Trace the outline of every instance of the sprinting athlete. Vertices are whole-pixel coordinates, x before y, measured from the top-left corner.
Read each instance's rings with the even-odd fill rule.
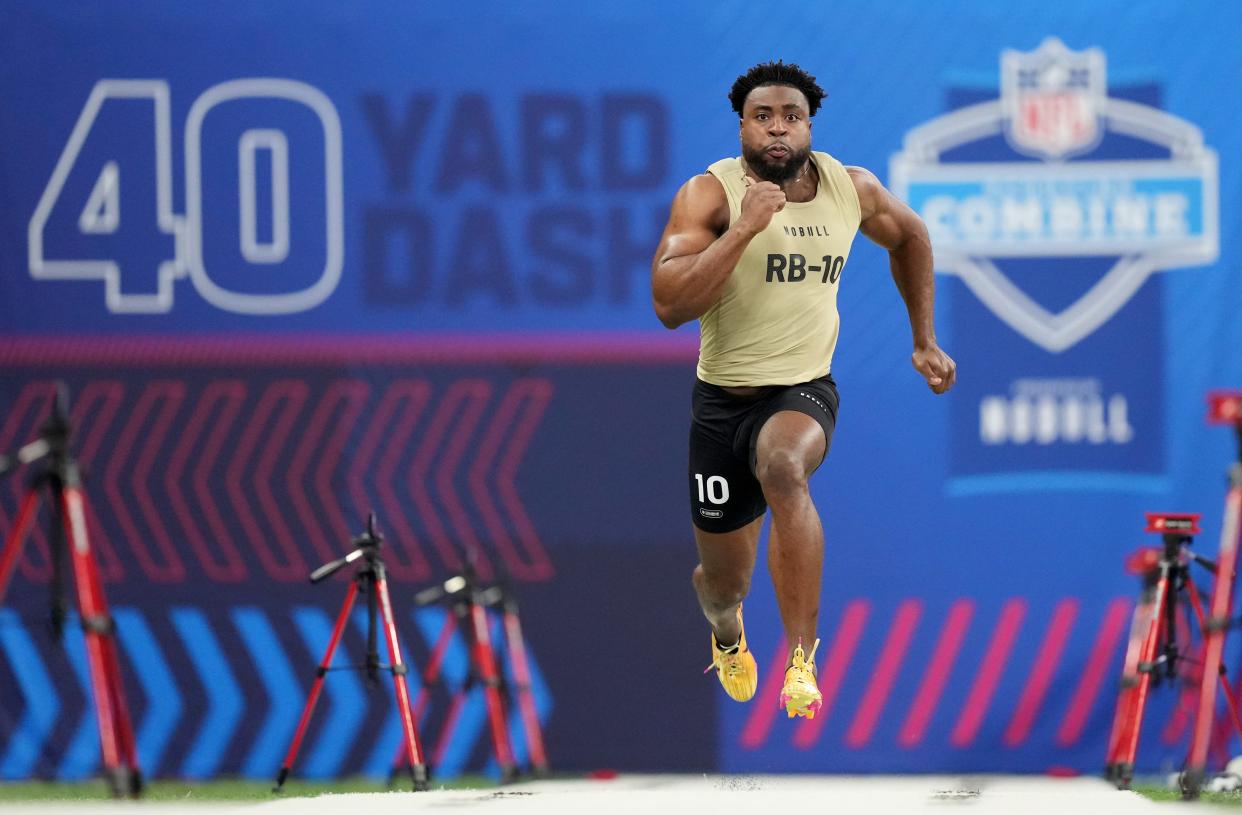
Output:
[[[745,636],[741,605],[749,590],[764,513],[770,507],[769,566],[790,652],[779,702],[789,716],[813,718],[822,704],[814,661],[823,561],[823,529],[807,483],[828,452],[837,419],[838,392],[830,371],[839,328],[837,294],[857,230],[889,251],[892,276],[908,310],[913,342],[912,364],[936,395],[946,392],[956,381],[955,363],[937,344],[933,326],[933,259],[927,229],[918,216],[865,169],[845,166],[827,153],[811,151],[812,119],[826,94],[797,64],[759,64],[735,80],[728,98],[740,118],[741,157],[721,159],[687,182],[677,194],[653,262],[653,301],[658,318],[668,329],[699,319],[701,344],[693,395],[689,455],[690,504],[700,562],[693,572],[693,584],[712,631],[712,665],[728,696],[740,702],[754,697],[758,671]]]

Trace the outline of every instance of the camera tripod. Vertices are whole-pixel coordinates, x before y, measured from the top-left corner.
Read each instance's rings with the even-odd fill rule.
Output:
[[[377,681],[380,670],[392,673],[397,708],[403,728],[402,754],[415,791],[426,790],[428,785],[427,768],[417,732],[406,680],[407,666],[402,660],[388,589],[385,567],[379,553],[383,538],[375,532],[375,516],[372,511],[368,517],[365,533],[351,541],[356,548],[344,557],[320,566],[309,576],[312,583],[322,582],[348,564],[363,560],[350,585],[336,621],[288,751],[279,772],[273,792],[280,792],[294,763],[320,694],[325,678],[359,592],[366,596],[368,614],[367,621],[367,654],[363,667],[372,682]],[[377,611],[381,614],[390,662],[386,665],[379,663],[376,624]]]
[[[1179,602],[1189,602],[1203,636],[1199,705],[1194,722],[1186,768],[1181,780],[1183,798],[1197,798],[1202,784],[1215,713],[1217,683],[1221,684],[1233,725],[1242,737],[1242,720],[1232,697],[1221,658],[1225,633],[1231,624],[1228,617],[1236,550],[1222,546],[1221,559],[1216,563],[1190,550],[1194,535],[1199,533],[1199,514],[1147,513],[1147,531],[1162,534],[1163,549],[1142,549],[1131,558],[1130,567],[1144,577],[1144,589],[1135,613],[1136,628],[1127,655],[1109,744],[1106,774],[1122,790],[1131,783],[1148,692],[1152,685],[1178,677],[1178,663],[1188,660],[1177,640]],[[1216,577],[1210,608],[1212,616],[1207,618],[1189,567],[1196,562]]]
[[[528,656],[522,631],[515,594],[503,583],[484,589],[478,586],[476,574],[468,559],[463,572],[416,594],[415,603],[422,606],[445,602],[450,607],[422,677],[422,687],[414,706],[416,719],[421,717],[432,687],[440,683],[444,658],[454,633],[458,633],[469,646],[470,666],[466,682],[454,692],[435,754],[442,754],[451,735],[452,726],[475,683],[483,686],[494,756],[500,769],[502,784],[518,778],[519,770],[509,736],[505,699],[507,689],[511,707],[516,705],[528,748],[531,772],[538,777],[547,776],[548,764],[532,690]],[[487,608],[499,608],[502,615],[504,645],[514,681],[507,684],[498,666],[497,651],[492,641],[487,612]],[[400,747],[394,763],[399,764],[404,755]]]
[[[40,429],[38,438],[9,456],[0,456],[0,476],[22,465],[44,461],[42,469],[34,474],[19,507],[16,519],[0,553],[0,601],[3,597],[28,533],[36,517],[41,495],[50,507],[51,523],[49,537],[52,567],[51,617],[53,634],[60,639],[66,615],[64,596],[64,555],[68,547],[75,579],[79,614],[83,630],[103,764],[114,797],[139,797],[143,782],[137,762],[133,731],[124,695],[115,636],[115,623],[110,615],[87,530],[84,493],[79,468],[70,451],[71,427],[69,417],[67,386],[62,382],[57,384],[52,412]]]

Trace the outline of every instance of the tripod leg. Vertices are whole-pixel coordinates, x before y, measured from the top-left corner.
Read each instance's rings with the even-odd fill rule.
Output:
[[[539,775],[546,775],[549,770],[539,721],[532,690],[528,658],[517,610],[506,610],[503,615],[506,646],[515,679],[517,704],[529,753],[532,770]]]
[[[1114,783],[1120,781],[1123,745],[1128,743],[1130,730],[1134,722],[1134,702],[1139,681],[1138,665],[1152,609],[1153,590],[1145,586],[1134,609],[1115,712],[1109,739],[1106,763],[1106,777]]]
[[[1138,665],[1138,683],[1134,689],[1129,716],[1130,724],[1120,746],[1117,768],[1117,785],[1119,789],[1128,789],[1132,779],[1147,695],[1152,674],[1159,669],[1156,659],[1159,649],[1160,636],[1164,627],[1165,604],[1172,601],[1169,595],[1170,581],[1170,564],[1166,561],[1161,564],[1160,577],[1156,585],[1147,624],[1146,636],[1140,653]]]
[[[38,503],[38,491],[32,488],[25,495],[20,506],[14,525],[6,538],[3,551],[0,551],[0,602],[2,602],[7,590],[8,583],[24,545],[26,535],[37,511]]]
[[[423,717],[423,712],[430,696],[430,689],[439,682],[444,659],[457,626],[454,617],[451,613],[446,616],[436,643],[422,675],[422,686],[412,705],[412,710],[416,728]],[[392,764],[395,773],[395,768],[402,766],[410,766],[411,762],[407,761],[408,753],[407,743],[403,739],[398,745]]]
[[[57,499],[61,504],[77,587],[78,601],[100,736],[102,760],[115,796],[120,797],[130,794],[131,783],[125,762],[116,692],[108,652],[108,638],[111,633],[111,624],[101,586],[94,570],[80,497],[76,489],[65,488]]]
[[[475,664],[483,683],[495,756],[502,774],[502,783],[512,780],[518,774],[509,740],[506,718],[500,690],[500,678],[496,667],[495,654],[491,642],[486,611],[481,604],[470,602],[470,619],[473,635],[473,653]]]
[[[321,692],[324,680],[347,623],[358,592],[357,582],[352,580],[333,629],[324,655],[319,665],[306,702],[289,748],[278,774],[273,792],[280,792],[295,761],[307,728]]]
[[[1183,785],[1183,798],[1189,800],[1197,799],[1206,771],[1206,762],[1212,724],[1215,715],[1216,689],[1231,605],[1242,512],[1242,485],[1236,484],[1228,492],[1215,583],[1210,607],[1211,615],[1204,623],[1204,659],[1199,701]]]
[[[85,497],[79,486],[65,486],[64,491],[66,529],[71,533],[74,551],[82,550],[84,563],[84,571],[96,604],[95,617],[91,621],[83,614],[83,624],[95,629],[100,640],[105,679],[111,704],[116,743],[121,763],[128,770],[117,776],[117,784],[122,788],[120,794],[137,797],[143,787],[137,759],[135,739],[124,691],[114,624],[110,614],[93,548],[90,545],[85,519]]]
[[[395,691],[397,708],[402,722],[405,747],[415,791],[427,789],[427,769],[415,722],[406,679],[406,666],[402,660],[386,579],[382,572],[376,577],[375,590],[383,621]]]

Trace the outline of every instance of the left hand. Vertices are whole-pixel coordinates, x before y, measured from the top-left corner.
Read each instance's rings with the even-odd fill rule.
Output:
[[[928,345],[916,349],[912,355],[912,365],[926,380],[931,390],[937,394],[942,394],[949,390],[956,382],[956,365],[953,359],[949,356],[933,341]]]

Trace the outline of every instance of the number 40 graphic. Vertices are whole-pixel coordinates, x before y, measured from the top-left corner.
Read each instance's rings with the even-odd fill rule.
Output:
[[[167,313],[173,308],[175,280],[188,276],[199,294],[212,305],[230,312],[261,315],[285,314],[308,310],[323,302],[336,288],[342,272],[344,254],[341,122],[328,96],[310,85],[287,79],[257,78],[225,82],[206,90],[191,106],[185,125],[185,214],[174,212],[170,95],[167,83],[160,80],[100,80],[93,88],[27,226],[29,274],[37,280],[103,280],[107,310],[114,313]],[[213,272],[205,264],[203,244],[203,124],[209,112],[229,102],[268,99],[295,103],[312,111],[322,128],[324,203],[321,223],[297,226],[322,230],[322,256],[308,261],[304,254],[291,261],[289,136],[283,129],[247,128],[238,140],[236,186],[238,245],[232,268]],[[154,168],[134,163],[134,156],[102,158],[109,149],[87,149],[95,131],[124,126],[126,139],[113,145],[132,151],[150,143]],[[259,293],[233,290],[218,280],[223,270],[234,280],[239,272],[279,271],[286,290]],[[259,236],[258,153],[266,151],[270,176],[270,235]],[[96,174],[88,196],[77,201],[63,200],[67,182],[74,173]],[[105,251],[126,248],[154,252],[166,246],[159,260],[126,265]],[[111,108],[148,102],[151,118],[148,124],[125,116],[108,118]],[[122,202],[143,202],[123,212]]]

